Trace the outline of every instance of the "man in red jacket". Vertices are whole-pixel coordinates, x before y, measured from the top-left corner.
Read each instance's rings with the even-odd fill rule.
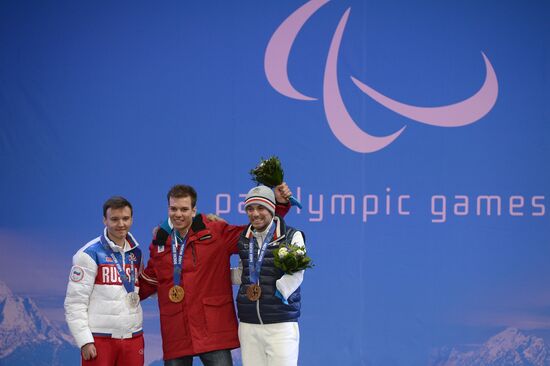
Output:
[[[193,356],[199,356],[205,366],[232,366],[232,361],[230,350],[239,347],[237,331],[237,322],[233,302],[230,269],[230,256],[237,253],[237,244],[239,237],[245,226],[230,225],[223,221],[212,221],[200,214],[196,215],[196,205],[197,195],[193,187],[185,185],[176,185],[167,193],[169,222],[159,228],[150,247],[150,258],[146,267],[140,277],[140,298],[144,299],[157,291],[158,297],[165,366],[192,366]],[[283,215],[289,211],[288,198],[292,195],[285,182],[283,184],[275,188],[278,214]]]

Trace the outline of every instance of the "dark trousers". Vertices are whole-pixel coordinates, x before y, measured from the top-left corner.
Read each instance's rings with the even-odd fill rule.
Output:
[[[195,355],[199,357],[204,366],[233,366],[233,364],[230,350],[218,350]],[[166,360],[164,362],[164,366],[192,366],[193,362],[193,356],[185,356],[176,359]]]

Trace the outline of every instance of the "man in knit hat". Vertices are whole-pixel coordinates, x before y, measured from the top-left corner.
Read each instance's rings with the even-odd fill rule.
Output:
[[[297,366],[299,346],[299,330],[297,320],[300,314],[300,286],[303,280],[303,270],[292,274],[286,274],[274,265],[273,251],[285,242],[301,247],[305,246],[303,233],[286,225],[283,219],[275,215],[275,198],[272,190],[265,186],[258,186],[251,189],[246,196],[245,208],[250,224],[243,232],[239,240],[238,247],[241,264],[240,269],[240,286],[237,297],[237,306],[240,322],[238,331],[241,347],[243,366]],[[238,284],[235,280],[235,272],[232,279]]]

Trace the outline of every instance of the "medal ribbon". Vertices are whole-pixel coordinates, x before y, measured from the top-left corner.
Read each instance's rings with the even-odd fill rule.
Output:
[[[173,237],[172,246],[172,253],[174,269],[173,274],[174,279],[173,282],[175,286],[179,286],[180,282],[184,252],[184,249],[187,241],[188,235],[186,235],[181,244],[179,250],[176,249],[177,245],[177,238],[178,238],[176,229],[172,232],[174,233]]]
[[[251,283],[258,283],[261,269],[267,246],[272,239],[275,231],[276,223],[272,220],[272,224],[262,244],[262,246],[258,255],[258,260],[254,263],[254,248],[258,246],[255,236],[252,236],[249,246],[249,270]]]
[[[135,284],[135,280],[134,261],[129,260],[130,266],[130,278],[129,280],[123,268],[117,258],[115,253],[109,245],[104,235],[101,235],[101,242],[104,248],[114,262],[122,283],[127,292],[130,293],[134,292]],[[122,257],[125,253],[120,253]]]

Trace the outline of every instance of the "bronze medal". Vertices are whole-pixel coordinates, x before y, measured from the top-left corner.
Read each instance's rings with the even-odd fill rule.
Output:
[[[248,286],[246,292],[247,298],[251,301],[258,301],[261,296],[261,287],[257,284],[253,284]]]
[[[178,303],[182,301],[184,297],[184,290],[181,286],[177,285],[175,285],[169,289],[169,300],[175,303]]]

